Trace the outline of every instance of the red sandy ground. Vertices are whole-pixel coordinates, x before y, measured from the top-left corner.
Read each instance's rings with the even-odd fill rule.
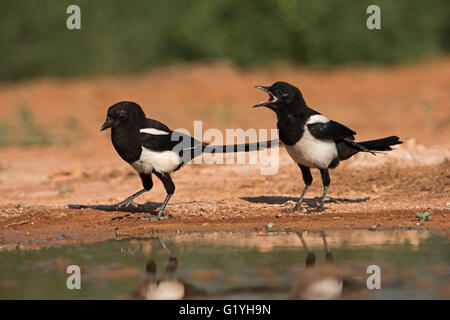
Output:
[[[450,57],[411,65],[386,68],[339,68],[328,70],[314,70],[297,67],[280,67],[269,69],[239,69],[226,64],[181,66],[159,69],[140,74],[66,80],[42,79],[16,84],[0,85],[0,110],[3,121],[16,122],[18,106],[27,102],[39,122],[56,131],[68,116],[78,119],[80,140],[78,144],[68,147],[5,147],[0,150],[0,234],[4,236],[3,244],[22,239],[31,239],[39,234],[66,234],[90,231],[114,232],[123,235],[147,234],[151,231],[232,230],[247,228],[260,228],[270,222],[276,227],[311,229],[351,227],[423,227],[446,229],[450,227],[450,168],[448,159],[450,152]],[[257,84],[268,85],[277,80],[285,80],[300,87],[308,103],[330,118],[345,124],[358,133],[357,140],[371,139],[396,134],[406,143],[387,155],[358,155],[331,172],[331,186],[325,212],[285,214],[281,211],[290,206],[303,188],[300,172],[284,150],[280,149],[280,168],[276,175],[260,176],[260,165],[187,165],[173,175],[177,189],[167,208],[173,219],[156,222],[135,219],[143,213],[115,221],[111,217],[125,215],[125,212],[107,212],[91,209],[79,210],[67,209],[66,204],[113,204],[141,188],[140,180],[128,165],[119,158],[109,141],[109,133],[99,131],[109,105],[121,100],[131,100],[140,104],[149,116],[168,124],[172,129],[185,128],[192,130],[194,120],[203,120],[203,130],[210,128],[276,128],[276,120],[271,111],[249,107],[267,97],[252,86]],[[166,194],[160,182],[156,178],[154,189],[138,198],[138,202],[161,202]],[[314,182],[307,196],[306,208],[314,205],[322,190],[320,176],[314,171]],[[417,211],[434,210],[431,221],[420,222],[414,217]]]

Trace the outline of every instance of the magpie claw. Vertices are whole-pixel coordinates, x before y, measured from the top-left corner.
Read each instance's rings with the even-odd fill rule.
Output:
[[[140,205],[136,203],[131,199],[125,199],[125,200],[117,204],[116,205],[118,209],[125,208],[130,208],[128,207],[134,208],[138,208],[139,206]]]
[[[299,205],[295,205],[294,207],[288,208],[282,210],[283,213],[293,213],[299,211],[303,210],[301,209],[303,208]]]

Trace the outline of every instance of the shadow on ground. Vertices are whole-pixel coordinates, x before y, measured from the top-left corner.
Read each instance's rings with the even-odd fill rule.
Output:
[[[158,209],[162,206],[162,202],[148,202],[143,204],[137,204],[137,206],[123,206],[121,207],[117,204],[111,204],[113,205],[107,204],[90,205],[78,204],[69,204],[66,206],[70,209],[92,209],[111,212],[124,212],[128,213],[122,216],[113,217],[111,220],[119,220],[130,216],[135,213],[148,213],[154,216],[158,214],[159,210]],[[150,217],[140,217],[137,219],[147,219]],[[194,202],[182,202],[182,204],[192,203]],[[172,215],[166,215],[170,217]]]
[[[292,201],[296,202],[300,199],[298,197],[278,196],[260,196],[256,197],[242,197],[239,199],[253,203],[277,204],[283,204],[288,201]],[[369,197],[363,198],[354,199],[340,198],[334,198],[330,197],[325,200],[325,203],[354,203],[365,202],[369,200]],[[305,198],[302,203],[304,203],[312,208],[318,206],[321,200],[321,197],[317,197],[313,198]]]
[[[119,207],[118,204],[109,205],[105,204],[94,205],[90,205],[70,204],[66,206],[70,209],[92,209],[111,212],[126,212],[127,214],[120,216],[113,217],[111,220],[120,220],[124,218],[128,217],[135,213],[148,213],[154,216],[156,216],[158,212],[157,209],[161,207],[162,203],[148,202],[144,204],[139,204],[135,207],[133,206],[129,206]],[[138,219],[144,218],[148,219],[150,217],[139,217]]]
[[[89,205],[71,204],[67,205],[68,208],[73,209],[92,209],[113,212],[118,211],[118,212],[141,213],[146,213],[157,214],[157,208],[161,207],[162,203],[154,202],[148,202],[144,204],[140,204],[136,207],[130,206],[120,207],[116,204],[110,205],[105,204],[93,205]]]

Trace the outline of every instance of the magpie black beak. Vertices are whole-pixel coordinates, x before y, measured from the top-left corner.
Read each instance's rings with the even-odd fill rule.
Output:
[[[103,131],[111,127],[112,126],[112,122],[108,117],[105,122],[102,126],[100,130],[101,131]]]
[[[263,106],[268,107],[272,109],[273,108],[273,104],[277,102],[278,100],[278,98],[270,92],[269,87],[261,86],[255,86],[255,88],[259,89],[269,94],[269,100],[261,102],[251,107],[254,108]]]

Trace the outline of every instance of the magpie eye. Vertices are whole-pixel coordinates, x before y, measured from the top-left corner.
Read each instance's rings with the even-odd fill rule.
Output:
[[[124,119],[128,116],[127,115],[126,111],[122,110],[120,111],[119,111],[117,115],[119,117],[117,118]]]
[[[281,100],[285,103],[289,103],[288,104],[290,103],[289,94],[282,92],[280,92],[280,96],[278,96],[280,100]]]
[[[276,90],[275,93],[278,98],[288,98],[288,94],[280,90]]]

